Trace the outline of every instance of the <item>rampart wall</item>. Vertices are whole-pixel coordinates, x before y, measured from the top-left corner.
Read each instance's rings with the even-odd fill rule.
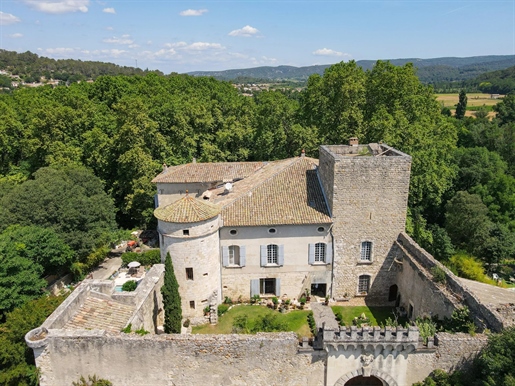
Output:
[[[109,334],[102,331],[64,331],[50,331],[46,339],[46,347],[39,357],[37,363],[42,375],[41,386],[68,386],[80,377],[95,374],[99,377],[110,380],[114,385],[150,385],[154,386],[167,385],[228,385],[232,384],[247,385],[302,385],[311,386],[324,385],[325,352],[311,350],[304,353],[298,353],[298,341],[295,333],[260,333],[256,335],[149,335],[142,337],[135,334]]]
[[[462,284],[456,276],[420,246],[405,233],[400,233],[397,242],[401,256],[405,262],[402,272],[398,274],[399,289],[404,299],[412,297],[415,306],[414,317],[432,313],[441,316],[450,316],[449,311],[452,315],[452,308],[461,305],[466,305],[470,310],[476,324],[482,328],[488,328],[499,333],[505,326],[505,320],[497,311],[480,302],[478,298]],[[435,284],[432,280],[431,270],[436,265],[445,272],[445,283]]]

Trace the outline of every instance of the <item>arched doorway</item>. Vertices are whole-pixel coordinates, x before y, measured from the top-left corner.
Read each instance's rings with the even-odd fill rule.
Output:
[[[389,289],[389,294],[388,301],[395,301],[397,298],[398,290],[398,286],[394,284]]]
[[[345,383],[345,386],[383,386],[383,382],[380,379],[373,376],[366,377],[362,376],[359,376],[352,378]]]

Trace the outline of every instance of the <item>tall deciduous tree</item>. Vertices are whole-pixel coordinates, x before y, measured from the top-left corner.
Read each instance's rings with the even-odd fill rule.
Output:
[[[459,94],[459,100],[457,106],[456,104],[456,108],[455,117],[458,119],[463,119],[465,115],[467,104],[467,96],[465,91],[461,90]]]
[[[179,286],[176,278],[174,272],[172,261],[169,253],[167,253],[165,261],[165,272],[164,283],[161,290],[163,298],[164,311],[165,315],[164,326],[165,333],[181,333],[182,310],[181,305],[181,300],[179,292]]]

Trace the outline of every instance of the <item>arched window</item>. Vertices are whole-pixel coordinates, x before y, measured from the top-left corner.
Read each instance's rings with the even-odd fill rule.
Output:
[[[236,245],[232,245],[228,247],[229,259],[228,261],[229,265],[240,265],[240,247]]]
[[[325,262],[326,252],[326,244],[324,243],[316,243],[315,246],[315,250],[314,261],[317,262]]]
[[[360,275],[358,281],[358,294],[364,295],[368,294],[370,286],[370,276],[368,275]]]

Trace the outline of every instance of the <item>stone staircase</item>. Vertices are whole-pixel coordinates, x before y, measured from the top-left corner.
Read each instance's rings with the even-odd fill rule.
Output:
[[[102,299],[89,296],[82,306],[72,318],[65,324],[64,329],[99,329],[114,332],[120,332],[125,326],[130,317],[134,311],[132,306],[119,303],[112,300]]]

